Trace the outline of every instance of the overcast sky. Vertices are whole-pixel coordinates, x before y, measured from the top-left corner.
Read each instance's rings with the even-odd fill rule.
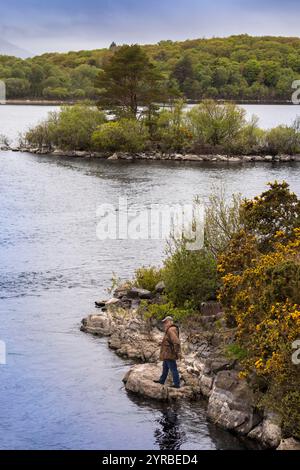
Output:
[[[0,0],[1,11],[0,20],[0,38],[15,44],[36,54],[48,51],[64,51],[107,47],[113,41],[119,43],[155,43],[162,39],[182,40],[192,38],[219,36],[244,33],[255,35],[270,35],[299,36],[300,0],[157,0],[12,0],[6,1]]]

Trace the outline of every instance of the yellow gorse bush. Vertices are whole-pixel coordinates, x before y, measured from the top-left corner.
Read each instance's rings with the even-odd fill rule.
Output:
[[[295,340],[300,339],[300,228],[296,228],[292,240],[287,243],[277,241],[274,246],[274,251],[263,254],[256,253],[252,260],[240,265],[239,271],[236,261],[241,261],[241,253],[244,247],[249,247],[249,243],[253,243],[253,239],[244,233],[239,239],[240,245],[237,251],[236,240],[220,258],[218,267],[222,282],[219,297],[224,306],[228,321],[236,326],[238,344],[248,352],[243,362],[246,371],[255,373],[265,379],[269,390],[267,406],[272,407],[282,414],[286,429],[300,437],[300,366],[292,363],[292,344]],[[230,271],[234,265],[235,271]],[[280,233],[276,239],[280,239]]]

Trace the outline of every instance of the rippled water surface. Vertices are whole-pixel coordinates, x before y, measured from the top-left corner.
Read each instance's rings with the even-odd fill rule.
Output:
[[[137,266],[161,262],[165,245],[159,241],[99,241],[96,236],[97,207],[104,202],[117,204],[120,196],[128,198],[129,204],[141,208],[157,203],[190,202],[197,193],[206,199],[212,185],[224,181],[231,192],[239,191],[250,197],[263,190],[267,181],[276,179],[289,181],[293,190],[300,194],[300,164],[253,164],[228,166],[154,162],[101,162],[96,160],[48,158],[10,152],[0,153],[0,339],[7,343],[7,364],[0,366],[0,447],[4,449],[12,448],[39,449],[43,448],[110,449],[142,448],[183,449],[244,448],[245,444],[208,423],[205,416],[205,404],[198,404],[167,407],[139,399],[124,392],[121,380],[129,365],[129,361],[123,361],[107,348],[106,340],[91,337],[79,332],[80,320],[84,315],[93,311],[93,300],[104,297],[113,273],[124,278],[130,277]],[[0,107],[1,134],[9,131],[12,137],[21,129],[35,122],[46,114],[47,108]]]

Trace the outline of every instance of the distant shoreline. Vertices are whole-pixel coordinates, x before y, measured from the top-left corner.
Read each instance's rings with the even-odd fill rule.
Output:
[[[132,153],[126,152],[117,152],[113,153],[92,151],[52,149],[44,147],[40,148],[36,148],[31,146],[0,146],[0,151],[8,151],[33,154],[43,156],[69,158],[96,158],[103,161],[125,161],[129,162],[138,161],[163,161],[203,163],[254,163],[252,162],[275,163],[300,162],[300,154],[280,154],[276,155],[254,154],[249,155],[213,154],[171,153],[173,152],[166,153],[153,151]]]
[[[26,105],[30,106],[57,106],[72,105],[80,103],[80,101],[75,101],[69,100],[65,101],[55,100],[30,100],[32,99],[24,100],[21,99],[17,100],[13,100],[9,99],[11,100],[6,100],[6,103],[1,105],[11,105],[22,106]],[[231,102],[235,103],[239,105],[288,105],[295,106],[291,101],[279,100],[272,100],[274,101],[266,100],[230,100],[220,99],[216,102]],[[197,101],[187,100],[188,105],[200,103],[201,100]]]

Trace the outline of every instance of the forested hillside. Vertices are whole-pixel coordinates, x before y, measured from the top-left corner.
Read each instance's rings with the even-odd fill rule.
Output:
[[[159,71],[163,73],[166,79],[176,86],[187,99],[197,100],[205,98],[244,100],[287,100],[291,98],[293,80],[300,79],[300,38],[276,37],[253,37],[246,35],[224,38],[199,39],[182,42],[162,41],[155,45],[147,45],[143,47]],[[23,60],[15,57],[0,56],[0,78],[7,83],[7,99],[39,99],[62,100],[97,99],[96,79],[102,66],[111,56],[118,46],[113,43],[109,49],[63,53],[49,53]]]

